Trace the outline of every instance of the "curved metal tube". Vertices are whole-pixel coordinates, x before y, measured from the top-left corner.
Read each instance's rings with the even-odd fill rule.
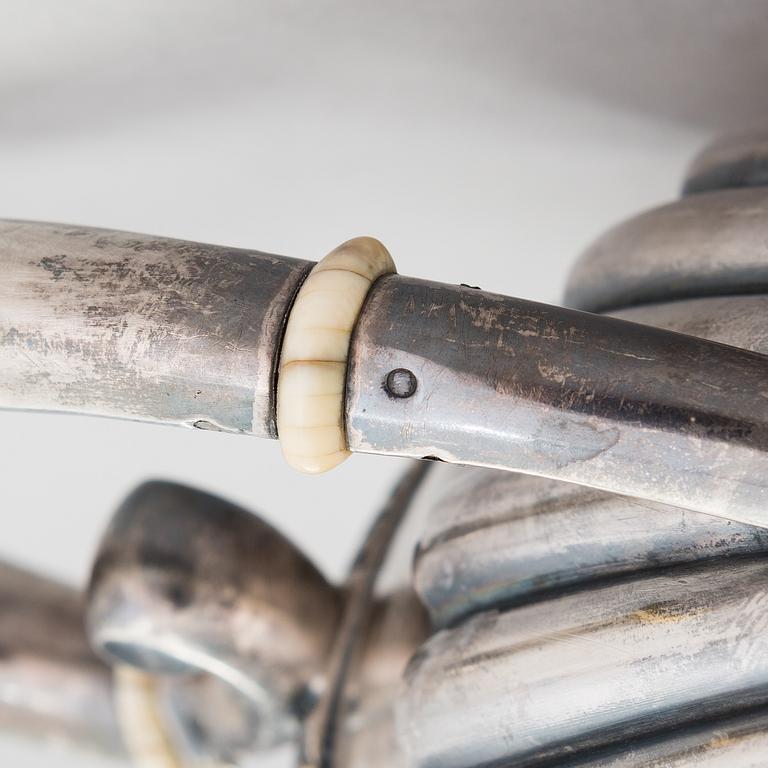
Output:
[[[308,262],[243,250],[106,230],[30,222],[0,221],[0,407],[78,412],[275,437],[274,382],[283,325],[294,294],[311,266]]]
[[[626,321],[499,296],[470,289],[392,276],[382,278],[371,293],[353,338],[347,389],[348,440],[352,450],[412,457],[435,457],[444,461],[518,471],[558,479],[765,526],[768,515],[768,356]],[[419,383],[411,398],[391,397],[382,384],[389,370],[407,368]]]
[[[768,569],[764,558],[736,560],[727,568],[704,566],[677,568],[499,613],[489,611],[434,636],[414,658],[406,675],[408,690],[400,705],[398,721],[413,768],[439,765],[443,768],[513,764],[521,767],[566,757],[711,717],[735,713],[768,704],[768,637],[765,631],[768,588]]]
[[[404,684],[398,674],[428,631],[423,610],[410,590],[373,600],[382,560],[426,466],[414,467],[371,534],[344,590],[336,590],[276,531],[232,504],[174,484],[148,483],[127,499],[104,538],[91,583],[88,619],[92,641],[107,658],[158,674],[158,704],[170,710],[169,725],[192,754],[233,759],[304,733],[304,758],[320,766],[394,765],[431,766],[551,765],[617,768],[654,760],[668,767],[746,765],[756,749],[765,749],[768,673],[765,659],[766,529],[542,479],[472,469],[443,484],[416,559],[416,587],[441,630],[415,653]],[[678,206],[654,212],[607,241],[606,250],[636,248],[610,300],[635,303],[694,294],[684,301],[623,309],[621,318],[652,323],[666,330],[394,275],[379,281],[369,294],[350,348],[345,426],[351,448],[521,470],[768,525],[768,449],[766,296],[747,277],[768,278],[754,257],[762,231],[760,190],[704,195],[698,208],[717,212],[726,230],[713,236],[710,221]],[[7,258],[10,280],[0,288],[0,396],[9,406],[79,410],[274,437],[275,378],[285,318],[310,264],[245,251],[75,228],[17,223],[0,226],[0,260]],[[712,242],[660,282],[647,276],[660,252],[703,238]],[[589,293],[608,256],[598,248],[578,269],[572,285]],[[398,370],[407,387],[392,389],[389,376]],[[723,739],[706,738],[715,724]]]
[[[768,293],[768,263],[765,257],[765,243],[768,238],[768,187],[718,190],[677,200],[629,219],[606,232],[580,257],[570,274],[565,293],[565,304],[592,312],[602,312],[637,305],[716,295]]]
[[[480,465],[546,476],[768,526],[768,356],[624,321],[448,285],[393,275],[379,279],[370,291],[351,341],[346,384],[346,432],[350,450]],[[295,292],[310,266],[307,262],[178,241],[62,226],[7,222],[0,226],[0,260],[5,274],[0,289],[0,406],[78,411],[274,436],[274,380],[283,327]],[[404,395],[387,389],[388,374],[403,368],[413,384]]]
[[[470,612],[531,599],[537,595],[590,579],[701,560],[768,550],[768,531],[676,508],[547,480],[479,469],[453,473],[439,466],[440,483],[434,490],[432,509],[416,555],[414,583],[439,626],[451,624]],[[768,351],[768,296],[709,297],[622,310],[620,316],[764,353]]]
[[[725,718],[667,732],[629,744],[619,744],[595,756],[558,761],[558,768],[740,768],[763,768],[768,750],[768,708],[762,707],[756,711],[731,718]]]

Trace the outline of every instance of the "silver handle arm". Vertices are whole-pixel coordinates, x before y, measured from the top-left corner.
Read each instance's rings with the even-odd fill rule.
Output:
[[[296,291],[312,263],[250,251],[105,230],[29,222],[1,221],[0,234],[0,408],[65,411],[151,421],[275,437],[274,380],[283,325]]]
[[[345,422],[348,447],[353,451],[420,457],[533,473],[768,526],[768,356],[620,320],[496,295],[477,290],[391,275],[379,279],[369,292],[352,337],[347,368]],[[123,233],[46,224],[3,222],[0,228],[0,407],[83,412],[212,428],[275,438],[275,386],[283,331],[293,300],[313,264],[254,252]]]
[[[754,352],[614,318],[500,296],[465,287],[439,284],[392,275],[377,282],[357,326],[350,355],[346,410],[350,450],[436,459],[456,463],[493,467],[568,481],[768,527],[768,357]],[[389,370],[407,370],[414,381],[411,397],[393,397],[385,385]]]

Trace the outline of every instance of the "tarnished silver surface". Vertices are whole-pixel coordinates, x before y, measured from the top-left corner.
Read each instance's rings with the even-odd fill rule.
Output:
[[[97,749],[116,754],[123,753],[111,703],[111,672],[89,649],[83,626],[83,601],[76,590],[43,577],[6,564],[0,564],[0,730],[19,733],[38,740],[70,741],[74,747]]]
[[[92,644],[110,661],[133,666],[161,677],[160,692],[168,730],[179,753],[232,760],[240,766],[279,742],[303,743],[303,761],[323,766],[366,764],[392,767],[400,764],[393,711],[407,660],[428,635],[427,613],[410,588],[375,596],[380,568],[412,499],[430,465],[420,463],[413,466],[375,522],[342,590],[331,587],[297,549],[260,519],[219,498],[176,484],[153,482],[139,487],[119,508],[101,544],[89,587],[87,620]]]
[[[390,550],[398,528],[405,519],[412,501],[429,469],[426,464],[413,464],[405,473],[373,523],[355,559],[344,587],[346,599],[343,613],[325,670],[328,687],[307,721],[303,743],[303,763],[320,768],[333,768],[341,758],[337,757],[340,750],[368,750],[372,747],[367,741],[354,738],[355,727],[348,724],[355,716],[355,687],[368,688],[368,697],[379,693],[386,698],[392,691],[392,680],[404,666],[403,654],[410,655],[426,635],[426,618],[412,596],[401,599],[395,596],[395,607],[385,598],[376,605],[375,590],[382,566]],[[384,703],[366,702],[360,704],[361,717],[379,719],[379,739],[395,744],[391,699]],[[380,635],[390,636],[398,622],[397,604],[406,610],[405,619],[410,625],[394,651],[395,669],[385,661],[383,666],[377,655],[390,653],[382,643]],[[376,670],[377,666],[390,667],[385,676]],[[395,755],[389,751],[388,760],[395,760]]]
[[[415,563],[414,583],[439,626],[453,622],[469,612],[531,598],[535,594],[606,576],[704,559],[765,551],[768,546],[768,530],[675,508],[537,478],[466,468],[458,473],[440,465],[435,470],[443,480],[433,487],[433,507],[425,527]],[[768,296],[711,297],[635,308],[619,312],[620,316],[764,353],[768,352]]]
[[[274,380],[284,320],[293,297],[311,263],[251,251],[99,229],[15,221],[0,221],[0,407],[81,412],[274,437]]]
[[[768,238],[768,188],[715,191],[682,199],[641,214],[611,229],[583,254],[572,271],[565,292],[566,305],[593,312],[608,311],[622,307],[714,295],[768,293],[768,262],[765,255],[765,243]]]
[[[442,460],[534,473],[751,522],[766,523],[768,462],[768,358],[633,324],[455,286],[391,276],[374,284],[352,340],[347,386],[347,436],[351,450]],[[0,406],[22,408],[48,408],[138,418],[273,436],[275,368],[283,325],[293,296],[310,264],[262,254],[112,232],[8,221],[0,227],[0,254],[5,276],[0,291]],[[416,377],[408,396],[394,395],[383,384],[396,368]],[[754,209],[742,209],[742,215],[755,219]]]
[[[683,187],[683,195],[699,194],[717,190],[750,187],[768,187],[768,131],[764,127],[737,134],[727,135],[705,147],[694,159],[688,169]]]
[[[768,763],[768,613],[768,271],[763,263],[768,192],[758,189],[711,191],[708,185],[748,187],[759,178],[738,158],[763,151],[737,142],[704,153],[694,168],[690,199],[650,213],[607,235],[578,265],[570,290],[582,307],[613,310],[618,320],[394,275],[375,283],[353,338],[347,390],[347,429],[352,449],[525,471],[523,476],[486,468],[437,467],[424,484],[425,463],[411,469],[373,528],[344,588],[331,587],[298,550],[256,517],[220,499],[172,484],[149,483],[127,499],[103,540],[89,590],[89,635],[103,656],[160,676],[159,696],[171,733],[187,757],[248,765],[272,744],[301,743],[303,764],[317,768],[526,768],[752,767]],[[243,251],[51,225],[1,224],[0,255],[15,291],[0,286],[0,385],[12,392],[8,407],[50,407],[273,435],[275,366],[286,313],[309,264]],[[415,557],[414,584],[440,631],[430,638],[426,612],[410,588],[392,590],[385,561],[406,546],[425,507],[428,494],[432,508]],[[201,383],[191,401],[183,383],[195,374]],[[208,416],[193,418],[198,402]]]
[[[765,768],[768,752],[768,709],[761,707],[757,711],[732,718],[718,718],[693,727],[677,728],[672,731],[634,742],[619,744],[590,757],[558,761],[557,768]]]
[[[768,530],[713,517],[545,479],[474,468],[436,467],[443,481],[414,561],[414,584],[438,626],[450,625],[472,613],[546,597],[548,593],[588,582],[678,564],[768,552]]]
[[[762,658],[765,652],[766,529],[547,480],[471,468],[438,467],[433,476],[433,504],[415,561],[415,583],[436,621],[445,627],[415,655],[408,676],[408,690],[398,714],[400,731],[412,766],[607,768],[755,768],[768,764],[768,690]],[[692,197],[687,220],[679,206],[668,232],[654,230],[660,218],[655,212],[604,240],[600,257],[578,267],[572,284],[606,302],[637,302],[641,305],[615,311],[618,316],[765,353],[768,349],[768,297],[744,275],[751,265],[765,271],[762,241],[745,236],[762,226],[748,190],[729,213],[732,230],[709,237],[723,221],[705,221],[720,192]],[[721,166],[707,179],[728,178],[732,186],[748,186],[756,177],[738,177],[748,170],[744,165],[729,172]],[[701,154],[717,167],[719,149]],[[654,235],[660,235],[668,250],[654,251]],[[610,292],[630,284],[638,290],[633,295]]]
[[[764,558],[735,560],[726,568],[707,566],[677,568],[503,612],[487,612],[434,636],[416,655],[407,672],[408,690],[399,709],[399,726],[406,741],[412,766],[457,767],[503,765],[525,766],[675,727],[681,724],[768,703],[768,565]]]
[[[363,647],[345,693],[346,701],[336,738],[336,749],[332,765],[337,768],[407,768],[408,763],[398,738],[395,720],[395,707],[403,692],[402,676],[411,657],[428,635],[430,627],[425,610],[412,589],[408,588],[393,593],[375,602],[370,620],[363,634]]]
[[[546,476],[757,524],[768,524],[768,357],[746,351],[615,319],[399,276],[388,276],[378,281],[371,292],[353,337],[348,378],[347,413],[348,442],[352,450],[415,457],[434,457],[453,463],[473,464]],[[392,398],[381,385],[388,372],[396,367],[411,370],[419,384],[410,398]]]
[[[234,687],[254,710],[253,747],[265,747],[296,736],[300,711],[315,695],[310,686],[321,673],[340,617],[342,597],[299,551],[264,521],[221,499],[177,484],[152,482],[142,486],[129,496],[115,515],[100,546],[89,588],[87,623],[92,644],[108,658],[158,674],[185,674],[205,672]]]
[[[21,735],[41,743],[63,744],[77,753],[97,751],[122,760],[126,758],[114,705],[114,684],[112,672],[96,655],[87,642],[84,623],[84,597],[78,590],[7,564],[0,563],[0,730],[7,734]],[[210,768],[212,759],[219,764],[233,759],[237,765],[246,765],[243,758],[254,754],[254,736],[262,726],[250,701],[233,687],[212,676],[190,675],[161,677],[157,705],[167,714],[167,722],[190,765]]]

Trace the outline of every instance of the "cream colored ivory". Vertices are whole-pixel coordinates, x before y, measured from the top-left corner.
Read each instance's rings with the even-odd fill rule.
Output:
[[[289,464],[302,472],[321,473],[334,467],[348,456],[343,416],[346,369],[351,334],[370,287],[378,277],[396,271],[393,260],[384,246],[374,238],[360,237],[343,243],[315,266],[300,289],[288,319],[282,347],[277,387],[277,428],[284,455]]]
[[[137,768],[184,768],[184,764],[178,754],[167,733],[157,698],[156,683],[152,676],[131,667],[119,665],[114,668],[115,688],[115,705],[121,732],[127,748]]]

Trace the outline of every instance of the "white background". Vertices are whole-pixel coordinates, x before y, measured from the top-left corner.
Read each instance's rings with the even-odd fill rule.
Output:
[[[389,247],[402,273],[547,301],[558,301],[569,264],[596,234],[629,215],[675,196],[689,157],[718,130],[748,125],[762,116],[768,71],[766,2],[583,0],[572,2],[238,2],[49,0],[37,3],[0,1],[0,215],[116,228],[245,247],[316,260],[349,236],[376,235]],[[122,495],[148,476],[178,480],[217,492],[260,512],[297,540],[334,579],[341,578],[368,520],[402,466],[398,461],[358,455],[326,477],[298,477],[283,464],[278,446],[268,441],[79,417],[0,412],[0,556],[82,585],[98,536]],[[0,741],[0,766],[97,765],[96,759],[67,761],[57,751]]]

